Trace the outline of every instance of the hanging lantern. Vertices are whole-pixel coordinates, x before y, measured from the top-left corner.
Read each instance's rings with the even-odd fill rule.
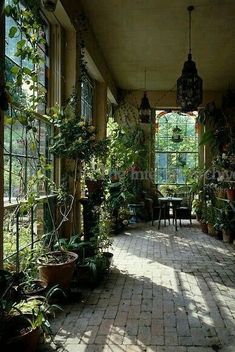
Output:
[[[151,113],[152,113],[150,104],[147,96],[146,87],[146,67],[145,69],[145,88],[144,95],[141,101],[141,103],[139,109],[139,119],[141,123],[150,123],[151,121]]]
[[[188,60],[184,64],[181,77],[177,81],[177,103],[180,105],[183,112],[187,112],[197,110],[198,106],[202,103],[202,79],[198,76],[195,62],[192,60],[191,47],[191,13],[194,8],[193,6],[188,6],[189,18],[189,49]]]
[[[178,143],[183,141],[182,132],[182,131],[177,125],[173,130],[172,138],[171,138],[174,143]]]
[[[141,104],[139,110],[139,118],[141,123],[150,123],[151,121],[151,107],[148,99],[147,94],[148,93],[144,92],[144,95],[141,101]]]
[[[57,0],[42,0],[42,4],[43,6],[47,11],[54,12],[56,8],[57,2]]]

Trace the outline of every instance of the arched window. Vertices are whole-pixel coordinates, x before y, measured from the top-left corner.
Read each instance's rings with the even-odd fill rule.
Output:
[[[192,171],[198,166],[198,142],[197,127],[195,120],[197,112],[188,114],[175,111],[168,112],[164,111],[156,111],[156,118],[157,122],[156,124],[155,159],[155,183],[159,185],[171,184],[172,185],[179,185],[190,184],[192,181],[190,177],[192,175]]]

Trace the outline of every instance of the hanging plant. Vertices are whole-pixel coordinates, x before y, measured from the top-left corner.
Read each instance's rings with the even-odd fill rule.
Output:
[[[53,125],[58,129],[58,133],[54,137],[53,143],[50,149],[53,154],[59,157],[63,157],[68,159],[79,160],[87,163],[94,157],[105,154],[107,150],[107,139],[96,141],[95,127],[82,119],[77,119],[75,112],[74,104],[76,104],[72,96],[68,101],[67,105],[62,109],[55,107],[50,109],[48,117]]]

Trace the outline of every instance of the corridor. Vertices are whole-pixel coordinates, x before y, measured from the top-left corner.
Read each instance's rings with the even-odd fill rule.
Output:
[[[145,351],[150,352],[198,352],[221,351],[228,345],[232,343],[235,336],[235,269],[234,246],[220,241],[202,233],[195,222],[192,228],[186,225],[175,234],[173,226],[163,227],[159,230],[149,225],[134,225],[123,234],[115,236],[113,246],[114,260],[110,276],[98,287],[92,291],[82,291],[82,297],[79,303],[64,306],[64,312],[58,316],[53,323],[53,328],[56,334],[53,346],[59,351],[78,352],[106,351],[135,352]]]

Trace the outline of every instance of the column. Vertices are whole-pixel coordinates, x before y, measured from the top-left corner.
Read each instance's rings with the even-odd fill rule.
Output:
[[[94,123],[96,127],[97,138],[98,140],[102,139],[106,137],[107,117],[107,87],[106,83],[97,81],[96,83],[95,96],[95,104],[94,119]]]

